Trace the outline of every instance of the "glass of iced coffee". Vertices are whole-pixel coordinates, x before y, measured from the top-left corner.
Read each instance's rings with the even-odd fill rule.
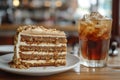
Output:
[[[111,35],[111,32],[112,20],[108,18],[104,17],[100,14],[97,12],[92,12],[91,14],[87,15],[86,15],[81,19],[78,21],[78,25],[79,39],[79,49],[81,64],[88,67],[102,67],[106,66],[106,62],[108,57],[109,44]]]

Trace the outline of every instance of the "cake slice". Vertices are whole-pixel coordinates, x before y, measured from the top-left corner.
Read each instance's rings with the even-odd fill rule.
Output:
[[[14,42],[15,46],[14,50],[14,54],[12,62],[10,65],[12,67],[17,68],[21,68],[19,69],[24,68],[34,67],[43,66],[62,66],[66,65],[66,59],[67,45],[66,45],[67,43],[66,36],[64,32],[63,31],[59,31],[55,29],[48,29],[41,26],[32,26],[28,25],[30,26],[20,26],[17,30],[17,31]]]

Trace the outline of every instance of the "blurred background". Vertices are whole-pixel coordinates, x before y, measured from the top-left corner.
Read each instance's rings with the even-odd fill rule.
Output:
[[[0,0],[0,45],[14,44],[13,42],[16,29],[19,25],[34,24],[39,25],[43,25],[47,27],[54,28],[65,31],[67,35],[68,43],[69,45],[73,45],[76,43],[78,43],[78,39],[77,30],[76,21],[84,15],[84,14],[89,13],[93,11],[97,11],[101,14],[105,16],[109,17],[113,19],[112,32],[111,42],[112,41],[117,41],[119,44],[120,38],[120,16],[120,0]]]

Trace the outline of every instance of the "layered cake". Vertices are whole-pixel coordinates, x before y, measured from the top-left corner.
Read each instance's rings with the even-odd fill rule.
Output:
[[[19,69],[24,68],[34,67],[43,66],[62,66],[66,65],[66,56],[67,46],[66,44],[67,42],[65,33],[63,31],[59,31],[55,29],[48,29],[41,26],[32,26],[28,25],[30,26],[20,26],[17,30],[17,31],[14,42],[15,46],[14,50],[14,54],[12,62],[10,64],[11,67],[16,68],[21,68]]]

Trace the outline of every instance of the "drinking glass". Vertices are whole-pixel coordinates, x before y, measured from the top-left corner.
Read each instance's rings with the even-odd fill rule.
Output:
[[[78,24],[79,40],[79,49],[81,64],[88,67],[102,67],[106,66],[106,64],[108,56],[109,45],[110,41],[111,33],[112,20],[111,19],[91,20],[86,20],[82,19],[80,20],[79,20],[77,24]]]

